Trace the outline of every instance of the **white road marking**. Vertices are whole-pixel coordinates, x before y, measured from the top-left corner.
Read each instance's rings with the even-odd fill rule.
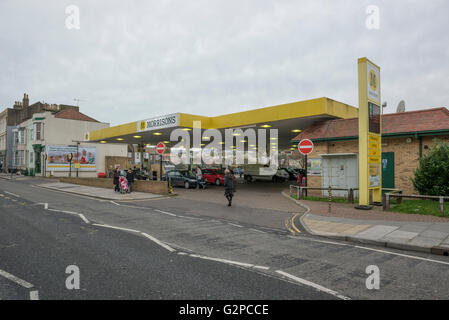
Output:
[[[333,290],[327,288],[320,285],[304,279],[295,276],[280,270],[276,270],[277,273],[282,275],[295,281],[304,285],[312,287],[320,291],[327,293],[344,300],[350,300],[350,298],[340,294],[337,292]]]
[[[117,227],[108,225],[97,224],[93,224],[94,226],[98,226],[108,228],[116,229],[120,230],[133,232],[137,233],[141,233],[139,232],[141,231],[132,229]]]
[[[359,246],[355,246],[353,247],[358,248],[373,251],[388,254],[395,255],[403,257],[431,262],[447,265],[449,265],[449,262],[447,262],[436,260],[424,258],[416,256],[409,255],[392,252],[387,251],[383,250],[375,249],[367,247]]]
[[[174,217],[178,216],[174,214],[169,212],[163,211],[156,209],[154,209],[154,211],[165,214],[172,216],[176,216]]]
[[[157,239],[146,233],[144,233],[142,232],[141,234],[151,240],[159,245],[164,248],[171,252],[177,251],[166,244]]]
[[[186,216],[182,216],[178,215],[177,217],[182,218],[193,220],[203,220],[201,218],[191,217]]]
[[[3,191],[6,193],[13,196],[21,198],[20,197],[20,196],[16,194],[6,191]]]
[[[39,300],[39,297],[37,289],[36,291],[30,291],[30,300]]]
[[[250,230],[261,233],[266,234],[266,232],[259,230],[251,228],[248,230]]]
[[[178,255],[187,255],[187,253],[183,252],[178,252]]]
[[[86,224],[89,224],[91,222],[82,214],[78,214],[81,218]]]
[[[268,270],[271,268],[268,267],[255,265],[253,268],[255,268],[264,270]]]
[[[330,244],[338,245],[343,246],[354,246],[352,245],[341,243],[336,242],[328,241],[313,239],[305,237],[301,237],[288,235],[287,237],[292,238],[290,239],[303,240],[314,242]]]
[[[228,224],[236,227],[243,228],[243,226],[231,223],[228,223]]]
[[[228,264],[237,265],[245,267],[253,267],[254,265],[246,263],[239,262],[225,259],[208,257],[194,254],[190,254],[191,257],[199,258],[203,259],[208,260],[225,263]]]
[[[33,287],[34,286],[30,283],[15,276],[7,272],[0,269],[0,276],[4,276],[3,277],[8,279],[25,288],[29,289]]]
[[[111,200],[110,203],[115,204],[113,205],[121,206],[121,205]]]

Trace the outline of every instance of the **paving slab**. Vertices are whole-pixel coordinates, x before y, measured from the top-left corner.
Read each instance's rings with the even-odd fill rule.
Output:
[[[441,241],[433,238],[425,237],[420,235],[416,237],[413,240],[409,241],[409,244],[419,246],[431,248],[437,246],[441,243]]]
[[[444,240],[449,236],[449,232],[442,232],[429,229],[426,230],[420,233],[420,236],[437,239],[439,239],[440,242]]]
[[[381,238],[390,233],[393,232],[399,228],[395,226],[383,225],[376,225],[358,234],[358,236],[359,236],[366,239],[377,239]]]
[[[392,232],[383,237],[383,239],[388,240],[392,240],[407,241],[411,240],[420,234],[416,232],[412,232],[397,230],[396,230]]]

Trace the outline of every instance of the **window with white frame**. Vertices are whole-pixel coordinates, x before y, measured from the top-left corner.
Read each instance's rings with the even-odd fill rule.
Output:
[[[19,151],[15,151],[14,158],[14,162],[16,166],[20,166],[24,165],[24,150],[17,150]]]

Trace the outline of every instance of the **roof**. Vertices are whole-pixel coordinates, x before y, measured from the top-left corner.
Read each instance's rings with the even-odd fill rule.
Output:
[[[67,108],[67,109],[61,111],[55,114],[55,118],[69,119],[72,120],[83,121],[98,122],[100,122],[76,110],[71,108]]]
[[[445,107],[414,111],[382,115],[382,135],[431,131],[449,130],[449,111]],[[299,135],[292,139],[294,141],[299,141],[306,138],[311,140],[339,138],[358,137],[358,118],[352,118],[348,119],[344,119],[330,120],[317,123],[301,132]]]

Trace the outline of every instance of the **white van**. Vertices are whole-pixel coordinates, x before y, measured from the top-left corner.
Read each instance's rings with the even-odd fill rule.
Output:
[[[281,182],[288,181],[289,177],[288,173],[285,170],[275,169],[272,168],[268,165],[252,164],[244,165],[244,176],[245,180],[249,182],[253,182],[257,180],[271,181],[276,182]]]

